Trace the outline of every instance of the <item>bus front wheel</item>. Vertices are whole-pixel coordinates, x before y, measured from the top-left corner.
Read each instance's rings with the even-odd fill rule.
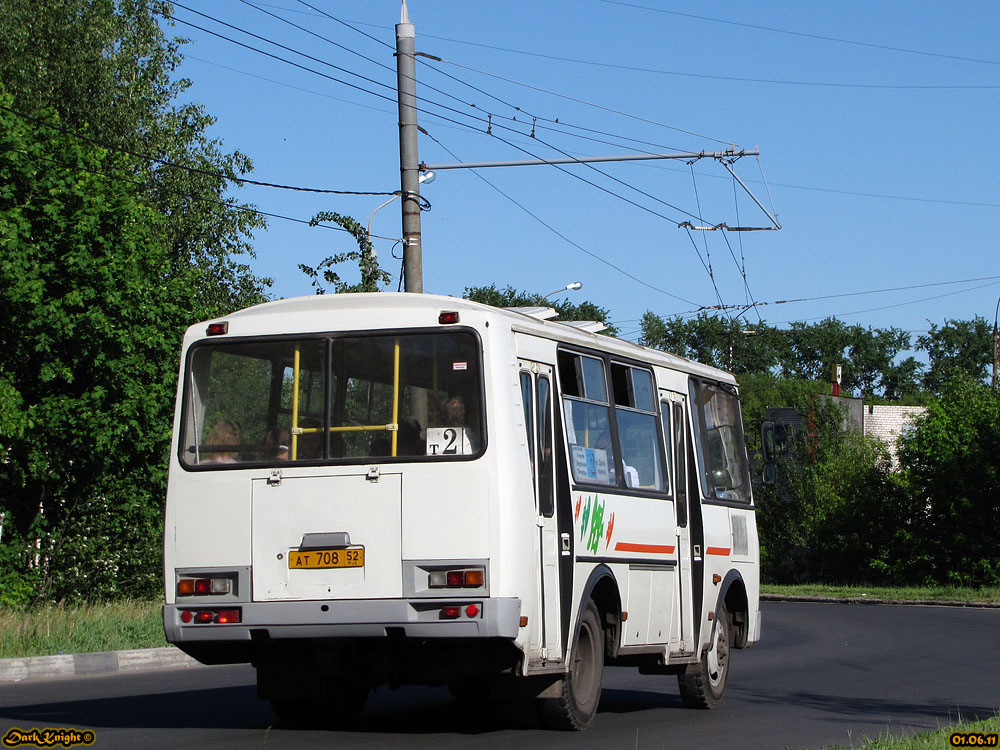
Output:
[[[678,678],[681,697],[685,705],[690,708],[713,709],[720,705],[726,686],[729,670],[730,648],[730,619],[726,606],[722,603],[717,612],[711,646],[703,654],[698,664],[689,666]]]
[[[548,727],[559,729],[583,730],[590,726],[596,713],[602,690],[604,659],[604,635],[597,606],[590,599],[584,612],[576,637],[570,669],[561,684],[560,697],[544,699],[543,716]]]

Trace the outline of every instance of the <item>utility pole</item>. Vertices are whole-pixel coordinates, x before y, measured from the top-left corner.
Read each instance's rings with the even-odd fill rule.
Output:
[[[395,26],[399,125],[403,251],[404,292],[423,293],[419,185],[419,171],[414,26],[410,23],[406,0],[402,0],[401,21]]]

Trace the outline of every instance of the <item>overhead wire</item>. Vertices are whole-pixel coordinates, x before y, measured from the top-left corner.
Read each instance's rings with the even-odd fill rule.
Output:
[[[196,28],[217,37],[251,50],[356,89],[391,101],[395,101],[383,95],[323,73],[223,35],[182,19],[170,16],[174,20]],[[678,223],[676,220],[613,191],[557,165],[551,165],[568,175],[636,207],[672,223]],[[585,166],[611,180],[688,216],[696,218],[694,214],[657,197],[609,174],[588,163],[580,162]],[[420,100],[487,125],[489,121],[438,103],[420,98]],[[509,146],[537,159],[541,157],[502,138],[493,133],[493,137]],[[426,109],[425,114],[443,119],[471,129],[469,125]],[[575,158],[568,153],[543,140],[536,138],[539,143],[569,158]],[[513,132],[519,135],[526,135],[520,131],[497,123],[495,127]],[[317,59],[274,42],[278,46],[313,60]],[[232,28],[238,28],[224,22],[223,24]],[[256,38],[264,39],[257,35],[247,32]]]
[[[628,278],[650,289],[687,304],[696,304],[689,300],[655,286],[640,278],[582,246],[559,231],[521,203],[505,192],[475,169],[469,170],[486,184],[562,240]],[[454,159],[460,160],[458,156],[433,135],[426,135]]]
[[[379,196],[394,196],[399,191],[354,191],[298,186],[254,180],[249,178],[229,175],[225,173],[181,164],[130,149],[65,128],[21,112],[1,104],[1,109],[28,121],[82,141],[137,158],[169,168],[212,177],[241,184],[248,184],[263,187],[293,191],[323,194]]]
[[[962,56],[918,50],[828,36],[817,34],[733,21],[725,19],[712,18],[655,7],[646,6],[620,0],[599,0],[607,4],[629,7],[682,17],[764,31],[801,37],[903,53],[993,65],[1000,65],[1000,61]]]
[[[417,61],[438,73],[509,108],[515,112],[524,114],[531,118],[532,131],[539,129],[602,144],[623,148],[624,144],[566,131],[566,128],[583,131],[664,149],[677,148],[671,146],[643,141],[607,132],[562,122],[557,118],[541,116],[497,96],[432,65],[430,61],[440,59],[421,53],[417,57]],[[350,49],[324,36],[262,9],[258,5],[247,0],[240,1],[315,37],[347,51],[391,72],[396,73],[395,69],[361,53]],[[488,112],[477,105],[421,80],[421,86],[454,100],[476,111]],[[337,18],[321,9],[312,8],[324,17],[342,24],[353,30],[390,48],[391,46]],[[505,116],[498,113],[489,113],[496,117],[518,123],[517,115]],[[433,103],[425,97],[418,97],[422,102]],[[547,122],[560,127],[543,124]]]
[[[252,213],[257,215],[309,226],[348,233],[350,231],[341,226],[322,223],[314,223],[309,220],[299,218],[262,210],[254,206],[237,203],[233,200],[186,193],[175,189],[167,189],[174,194],[201,203],[212,203],[242,213]],[[16,153],[46,161],[69,172],[82,172],[113,181],[122,182],[144,188],[149,187],[149,183],[116,174],[110,174],[106,171],[93,169],[74,164],[67,164],[59,161],[52,157],[36,153],[31,153],[18,149],[11,149]],[[370,238],[396,242],[398,244],[402,240],[393,237],[371,234]]]
[[[266,42],[315,62],[327,65],[339,71],[344,72],[368,82],[388,88],[388,86],[372,79],[318,59],[313,56],[301,52],[285,45],[280,44],[198,11],[194,11],[183,4],[177,3],[177,6],[201,16],[217,22],[226,27],[246,34],[254,38]],[[388,99],[389,98],[364,88],[322,73],[311,68],[293,62],[228,37],[179,18],[173,17],[178,21],[248,49],[262,53],[274,59],[288,63],[305,70],[318,74],[367,93]],[[558,165],[552,165],[573,177],[612,196],[673,223],[677,221],[626,197],[594,182],[563,168]],[[587,162],[585,166],[607,178],[646,197],[691,217],[696,218],[693,214],[652,194],[595,167]],[[540,158],[535,154],[512,143],[508,140],[500,137],[492,132],[492,116],[485,121],[481,118],[476,117],[439,103],[422,98],[425,102],[452,112],[461,116],[487,124],[487,134],[492,135],[509,146],[536,158]],[[268,15],[274,17],[339,47],[344,47],[337,43],[267,11],[257,8]],[[543,145],[569,158],[576,158],[552,144],[546,142],[534,135],[534,122],[531,137]],[[451,121],[458,125],[471,128],[468,124],[453,120],[431,111],[425,109],[425,114]],[[527,135],[520,131],[497,123],[496,127],[513,132],[520,135]],[[466,105],[475,108],[473,104],[464,101],[445,92],[442,93]],[[709,275],[718,296],[718,290],[709,266]],[[360,56],[389,70],[388,67],[363,55]],[[513,105],[498,99],[506,106],[514,107],[518,111],[523,111]],[[329,14],[322,14],[334,20],[340,21]],[[240,0],[251,7],[257,7],[251,3]],[[570,135],[577,137],[586,137],[570,133]],[[455,77],[449,75],[453,80],[460,80]],[[591,137],[587,140],[596,140]],[[359,32],[369,37],[370,35]],[[515,117],[510,119],[517,121]],[[350,28],[355,28],[346,24]]]

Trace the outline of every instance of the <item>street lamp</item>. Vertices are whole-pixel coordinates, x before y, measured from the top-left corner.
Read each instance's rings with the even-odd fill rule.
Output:
[[[542,297],[543,301],[549,297],[560,293],[564,291],[576,291],[582,288],[583,284],[579,281],[575,281],[577,282],[572,282],[561,288],[547,294]]]
[[[400,197],[401,193],[397,193],[380,205],[372,212],[368,223],[367,232],[369,243],[371,243],[371,227],[373,219],[376,213]],[[429,170],[420,173],[418,180],[418,184],[429,184],[435,180],[436,173]],[[372,252],[374,256],[374,248]]]

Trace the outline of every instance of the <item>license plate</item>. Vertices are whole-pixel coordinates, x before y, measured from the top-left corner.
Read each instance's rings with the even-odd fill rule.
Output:
[[[290,549],[288,557],[288,568],[293,569],[320,569],[343,568],[357,568],[364,567],[365,561],[364,549],[323,549],[302,551]]]

